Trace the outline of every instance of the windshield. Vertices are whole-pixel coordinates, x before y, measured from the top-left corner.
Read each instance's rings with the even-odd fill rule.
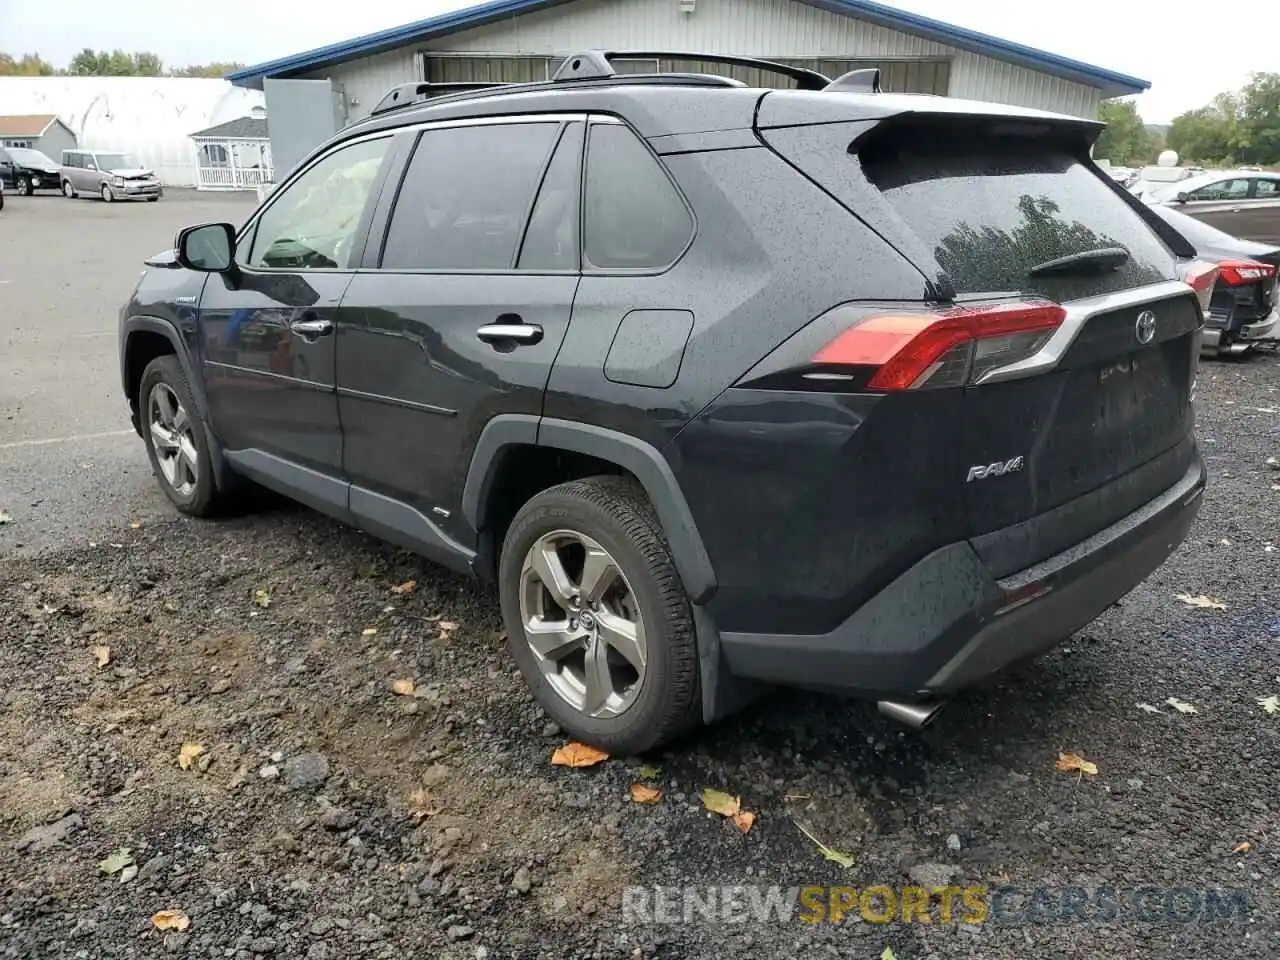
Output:
[[[123,153],[98,153],[94,155],[100,170],[114,170],[135,168],[139,166],[132,155]]]
[[[24,165],[46,167],[52,168],[57,166],[51,158],[37,150],[26,148],[8,148],[8,152],[14,161]]]

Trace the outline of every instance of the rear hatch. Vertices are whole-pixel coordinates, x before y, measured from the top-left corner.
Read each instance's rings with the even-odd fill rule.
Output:
[[[1090,536],[1146,503],[1181,479],[1194,461],[1192,394],[1201,323],[1200,307],[1190,288],[1177,282],[1179,260],[1086,158],[1097,127],[1067,118],[980,116],[980,106],[949,114],[942,99],[916,111],[868,121],[760,129],[766,142],[870,225],[917,265],[929,283],[927,292],[951,310],[1017,309],[1017,304],[1062,305],[1059,324],[1042,331],[977,342],[968,379],[946,381],[964,411],[962,437],[938,436],[938,444],[960,442],[968,469],[950,482],[963,484],[970,536],[999,576],[1025,568]],[[887,108],[907,98],[883,98]]]

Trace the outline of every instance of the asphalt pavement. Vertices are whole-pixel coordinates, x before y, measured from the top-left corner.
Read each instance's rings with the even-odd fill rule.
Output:
[[[205,194],[176,189],[156,203],[108,203],[44,193],[27,199],[7,193],[0,215],[0,508],[10,519],[0,526],[0,557],[86,541],[119,523],[121,512],[142,517],[167,508],[156,489],[139,438],[132,432],[120,386],[116,336],[118,313],[138,278],[144,258],[171,245],[175,232],[184,225],[209,220],[243,221],[255,206],[252,194]]]

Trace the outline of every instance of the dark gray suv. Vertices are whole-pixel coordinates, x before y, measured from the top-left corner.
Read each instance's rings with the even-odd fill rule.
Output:
[[[164,491],[182,512],[202,517],[237,505],[242,481],[254,481],[448,566],[496,581],[512,654],[543,707],[570,734],[618,753],[648,750],[771,683],[848,692],[880,701],[882,711],[921,727],[953,691],[1066,638],[1150,574],[1181,543],[1197,512],[1206,477],[1194,436],[1192,399],[1204,311],[1215,276],[1183,239],[1089,160],[1098,123],[994,105],[880,93],[874,70],[837,79],[762,61],[796,89],[758,89],[716,75],[615,75],[609,53],[571,56],[553,82],[446,93],[422,83],[393,89],[373,113],[317,148],[241,227],[209,223],[181,231],[174,251],[153,258],[120,318],[123,389]]]

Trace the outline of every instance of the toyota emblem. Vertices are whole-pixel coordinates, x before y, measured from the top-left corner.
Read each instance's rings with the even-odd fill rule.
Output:
[[[1140,344],[1149,344],[1155,336],[1157,321],[1156,315],[1151,310],[1143,310],[1137,317],[1135,325],[1135,336]]]

